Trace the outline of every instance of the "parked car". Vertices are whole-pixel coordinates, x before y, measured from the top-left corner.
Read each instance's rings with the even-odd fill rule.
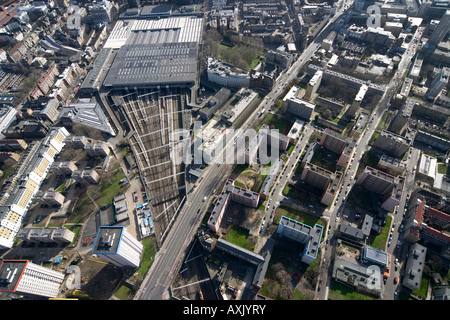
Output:
[[[393,281],[395,285],[396,284],[398,283],[398,277],[395,277]]]

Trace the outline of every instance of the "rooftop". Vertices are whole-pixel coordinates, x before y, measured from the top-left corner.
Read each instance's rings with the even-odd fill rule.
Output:
[[[94,246],[93,244],[92,254],[113,254],[117,252],[121,238],[122,233],[124,229],[123,227],[116,227],[100,226],[95,241]]]

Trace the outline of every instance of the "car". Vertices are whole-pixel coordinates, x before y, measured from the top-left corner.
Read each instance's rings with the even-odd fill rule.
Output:
[[[396,284],[398,283],[398,277],[395,277],[393,281],[395,285]]]
[[[395,232],[394,231],[394,227],[391,228],[391,233]]]
[[[397,300],[398,300],[398,292],[394,292],[394,299]]]
[[[338,222],[338,217],[336,217],[335,220],[335,222]]]
[[[384,284],[388,283],[387,282],[387,277],[384,277],[383,280]]]
[[[138,196],[135,196],[134,198],[134,202],[137,202],[139,200]]]
[[[205,196],[202,201],[203,202],[205,202],[207,199],[207,197]]]

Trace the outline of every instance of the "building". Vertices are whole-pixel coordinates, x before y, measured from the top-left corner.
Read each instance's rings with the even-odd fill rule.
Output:
[[[336,165],[340,167],[344,167],[348,162],[353,154],[355,142],[332,130],[328,128],[326,128],[323,133],[319,144],[325,148],[339,155],[338,161],[337,161]]]
[[[249,74],[237,69],[233,65],[211,57],[208,57],[208,65],[207,72],[208,80],[212,82],[216,83],[225,87],[234,88],[246,88],[250,87],[250,76]]]
[[[356,289],[361,288],[365,291],[370,291],[376,295],[380,295],[382,291],[382,280],[383,276],[381,272],[376,272],[376,269],[369,267],[344,259],[338,256],[335,260],[333,267],[332,276],[336,281],[344,284]]]
[[[426,93],[427,99],[434,101],[436,98],[447,85],[449,80],[450,72],[450,68],[444,67],[443,67],[431,83],[429,88]]]
[[[12,62],[14,63],[18,63],[26,54],[28,50],[27,46],[22,42],[18,42],[15,46],[8,51],[8,55]]]
[[[214,96],[210,98],[208,102],[203,106],[199,112],[200,117],[206,122],[207,121],[211,119],[217,112],[219,110],[225,105],[229,98],[231,94],[230,90],[226,88],[221,88]]]
[[[318,188],[324,192],[320,195],[320,200],[322,204],[326,205],[330,205],[338,191],[338,186],[342,178],[342,174],[338,171],[334,173],[311,163],[306,162],[301,164],[304,166],[300,179],[306,182],[312,186]]]
[[[313,94],[315,94],[320,85],[323,76],[323,72],[322,70],[318,70],[310,80],[307,85],[306,90],[304,97],[306,100],[311,101]]]
[[[59,101],[55,99],[50,99],[44,108],[40,112],[37,116],[40,118],[51,121],[52,123],[56,123],[59,119],[59,115],[60,111],[58,109],[59,105]]]
[[[372,192],[381,196],[381,208],[387,211],[391,211],[395,206],[399,204],[402,196],[405,181],[405,177],[399,176],[395,177],[376,169],[367,166],[358,178],[356,184]]]
[[[426,258],[427,248],[417,243],[410,246],[409,251],[408,258],[406,262],[405,271],[402,282],[402,285],[411,290],[415,290],[420,288],[421,284],[422,276]]]
[[[287,150],[290,141],[289,137],[279,133],[277,130],[271,130],[267,125],[263,125],[256,136],[250,141],[249,146],[245,151],[244,155],[246,163],[251,164],[257,163],[257,159],[261,159],[262,163],[266,164],[264,160],[269,160],[268,152],[268,148],[270,145],[272,152],[270,155],[273,160],[276,156],[273,152],[275,149],[283,151]],[[267,154],[262,154],[260,150],[264,150]]]
[[[107,23],[111,23],[113,21],[115,13],[115,8],[112,2],[107,0],[104,0],[100,2],[94,2],[92,5],[88,6],[89,15],[91,16],[94,23],[95,24]]]
[[[53,163],[51,169],[54,172],[59,175],[72,175],[72,173],[76,170],[78,170],[78,168],[75,163],[76,162],[70,161],[59,161]]]
[[[75,237],[75,233],[65,228],[49,227],[51,228],[23,228],[18,232],[17,237],[22,240],[37,243],[43,242],[50,243],[60,243],[66,245],[72,243]]]
[[[89,141],[88,140],[85,136],[72,136],[72,135],[65,138],[64,143],[66,144],[67,148],[80,149],[80,148],[84,149],[86,145],[87,145]]]
[[[23,219],[32,203],[34,198],[46,176],[56,156],[62,149],[64,145],[63,141],[69,134],[65,128],[57,128],[52,130],[48,136],[41,142],[38,150],[34,153],[30,155],[28,162],[17,182],[7,198],[0,207],[0,248],[11,248],[14,242],[14,239],[21,226]]]
[[[94,157],[105,157],[110,154],[109,153],[109,148],[107,143],[103,142],[98,142],[94,143],[87,143],[84,148],[88,155]]]
[[[24,140],[20,139],[1,139],[0,142],[0,151],[24,151],[27,147],[28,145]]]
[[[379,149],[385,151],[389,155],[398,158],[402,158],[404,154],[408,151],[413,142],[415,134],[415,130],[411,130],[407,129],[405,135],[406,136],[401,136],[389,131],[383,130],[380,135],[375,141],[373,146]]]
[[[259,205],[260,194],[240,187],[234,185],[234,180],[228,179],[227,180],[215,204],[207,223],[208,228],[213,231],[217,233],[220,227],[221,222],[225,212],[227,208],[231,201],[235,201],[239,203],[250,207],[255,208]]]
[[[47,190],[49,191],[38,191],[35,196],[35,200],[39,202],[39,203],[43,205],[54,206],[63,206],[65,197],[59,192],[51,190]]]
[[[106,57],[104,61],[111,60],[112,62],[103,82],[103,86],[113,88],[163,88],[167,86],[173,87],[190,88],[198,84],[198,46],[201,40],[203,19],[191,16],[179,16],[156,19],[119,19],[115,25],[104,45],[104,49],[112,49]],[[102,69],[97,72],[104,72]]]
[[[0,292],[13,293],[29,296],[37,296],[51,298],[56,298],[59,293],[60,287],[65,277],[63,273],[55,271],[33,263],[27,260],[16,260],[4,259],[0,266],[0,281],[2,285],[0,288]]]
[[[97,254],[107,261],[110,262],[119,267],[128,267],[137,268],[139,267],[143,249],[143,245],[131,236],[124,227],[105,226],[101,226],[98,231],[91,254]]]
[[[436,47],[445,37],[449,32],[450,30],[450,10],[446,10],[446,11],[441,18],[436,28],[431,35],[428,41],[428,42],[432,47]]]
[[[315,108],[315,104],[305,100],[298,98],[297,96],[300,91],[298,86],[292,86],[291,90],[287,93],[282,102],[282,112],[288,112],[296,116],[306,120],[311,120],[311,118]]]
[[[86,181],[92,184],[97,184],[101,178],[95,170],[90,169],[88,170],[76,170],[72,173],[71,177],[77,181],[78,182]]]
[[[390,258],[388,253],[384,251],[365,245],[362,250],[361,254],[361,258],[362,262],[368,265],[376,265],[383,269],[389,268]]]
[[[317,257],[323,231],[323,226],[317,224],[313,227],[306,225],[295,220],[290,219],[284,216],[282,216],[278,225],[277,233],[290,239],[300,243],[305,244],[305,249],[300,254],[302,258],[301,261],[309,265],[312,264]]]

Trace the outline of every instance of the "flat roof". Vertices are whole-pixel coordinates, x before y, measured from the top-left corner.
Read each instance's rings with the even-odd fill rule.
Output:
[[[28,263],[28,260],[14,260],[4,259],[0,267],[0,292],[9,291],[14,292],[25,269]]]
[[[156,86],[168,84],[176,84],[195,83],[197,76],[197,61],[198,45],[195,41],[185,43],[173,43],[138,45],[126,45],[122,46],[117,54],[103,83],[104,86],[113,86],[117,87],[150,85]]]
[[[364,258],[375,263],[380,264],[384,266],[388,266],[389,260],[388,254],[384,251],[371,247],[366,245],[367,246],[364,246],[363,252]]]
[[[92,254],[116,254],[121,238],[122,233],[124,229],[123,227],[100,226],[98,230],[97,236],[92,250]]]

